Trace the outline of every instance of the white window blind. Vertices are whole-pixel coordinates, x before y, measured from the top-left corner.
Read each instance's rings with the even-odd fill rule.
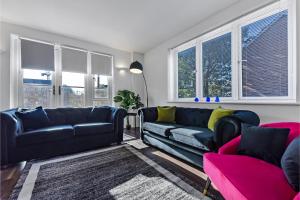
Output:
[[[62,70],[66,72],[85,73],[83,74],[87,73],[87,53],[83,51],[67,48],[63,47],[62,50]]]
[[[42,43],[21,39],[21,65],[22,69],[33,69],[37,70],[54,71],[54,46],[49,44]]]
[[[112,75],[112,58],[113,57],[104,55],[96,54],[91,54],[91,58],[92,74],[94,74],[110,76]]]

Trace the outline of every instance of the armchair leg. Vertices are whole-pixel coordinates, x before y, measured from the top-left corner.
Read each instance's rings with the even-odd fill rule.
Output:
[[[203,191],[204,196],[206,196],[211,185],[211,180],[208,178],[207,178],[205,187]]]

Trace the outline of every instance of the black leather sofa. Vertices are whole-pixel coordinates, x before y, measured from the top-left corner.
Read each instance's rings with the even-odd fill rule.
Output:
[[[106,112],[94,113],[95,109],[91,108],[68,108],[44,109],[49,119],[49,124],[45,127],[25,132],[24,133],[22,121],[16,116],[16,111],[21,109],[12,109],[1,112],[0,117],[1,133],[1,165],[5,165],[21,161],[42,158],[48,158],[54,156],[83,151],[109,145],[115,143],[120,144],[123,140],[123,135],[124,117],[127,115],[126,110],[107,106],[108,107],[100,107]],[[92,112],[93,114],[93,118],[90,118]]]
[[[202,156],[205,152],[216,151],[224,144],[240,134],[241,130],[241,123],[246,123],[255,125],[259,125],[260,120],[257,114],[251,111],[239,110],[234,111],[233,115],[221,118],[216,124],[213,132],[207,128],[208,121],[213,110],[209,109],[189,108],[176,107],[176,123],[160,123],[156,122],[157,116],[157,107],[152,107],[150,108],[143,108],[139,110],[141,139],[147,144],[158,148],[186,161],[194,165],[202,168],[203,163]]]

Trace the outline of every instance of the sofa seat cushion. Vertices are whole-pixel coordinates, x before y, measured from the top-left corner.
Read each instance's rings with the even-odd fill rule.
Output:
[[[74,137],[74,130],[72,126],[70,125],[60,125],[58,126],[54,126],[38,129],[31,131],[25,132],[21,134],[18,135],[16,139],[17,146],[25,146],[34,144],[47,143],[56,141],[61,140],[65,140]]]
[[[214,184],[222,194],[225,199],[254,200],[272,199],[273,200],[292,199],[297,194],[288,183],[282,169],[265,161],[246,156],[238,155],[222,155],[214,153],[206,153],[204,156],[204,171],[210,178]]]
[[[144,123],[143,124],[143,129],[147,130],[148,131],[162,136],[167,137],[170,135],[170,130],[184,126],[173,123],[169,123],[153,122],[146,122]]]
[[[170,131],[171,132],[170,139],[188,145],[204,150],[209,150],[213,149],[214,142],[213,141],[214,136],[214,132],[213,132],[207,128],[195,127],[184,127],[180,128],[177,128]]]
[[[84,136],[91,135],[104,134],[108,133],[113,132],[113,124],[111,123],[82,123],[84,124],[80,124],[74,125],[75,135],[76,136]]]

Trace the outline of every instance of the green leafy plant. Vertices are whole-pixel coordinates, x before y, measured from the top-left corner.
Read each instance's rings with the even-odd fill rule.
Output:
[[[141,97],[137,94],[136,96],[134,92],[127,90],[119,90],[114,98],[114,102],[119,104],[120,107],[125,109],[127,111],[130,109],[137,109],[144,106],[144,105],[141,101]],[[132,128],[131,127],[130,125],[128,116],[127,115],[126,122],[127,122],[126,127],[128,129]]]

